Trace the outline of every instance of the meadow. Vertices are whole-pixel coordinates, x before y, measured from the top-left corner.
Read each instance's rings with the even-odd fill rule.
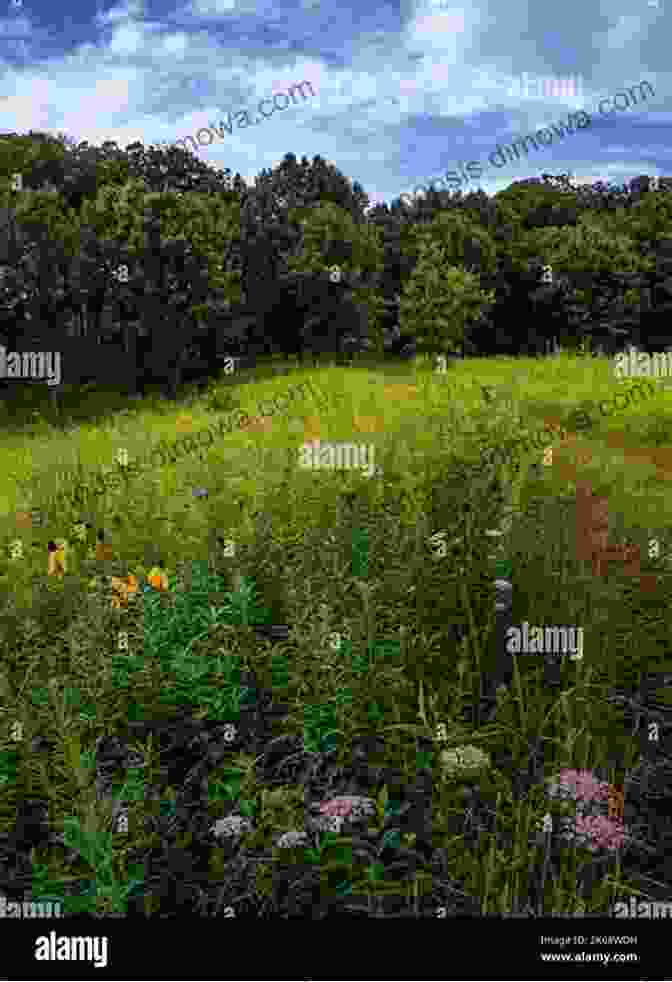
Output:
[[[0,774],[1,892],[10,900],[61,900],[68,913],[282,917],[608,914],[619,901],[666,901],[670,895],[672,715],[669,694],[671,499],[655,453],[672,442],[671,392],[659,381],[654,395],[606,417],[594,408],[637,381],[615,378],[607,358],[563,354],[549,358],[457,359],[442,372],[426,357],[397,367],[367,363],[306,369],[278,361],[183,392],[176,403],[151,393],[141,402],[97,390],[64,399],[65,418],[55,420],[34,390],[4,407],[0,485]],[[608,500],[609,542],[640,546],[641,577],[614,560],[600,576],[577,552],[577,480]],[[586,635],[582,660],[501,654],[503,622],[582,626]],[[236,408],[254,420],[171,464],[134,474],[128,462],[148,457],[154,444],[206,429]],[[300,445],[314,439],[374,444],[377,473],[298,467]],[[597,841],[575,805],[598,800],[605,787],[623,787],[625,807],[616,848]],[[591,428],[542,450],[521,448],[520,438],[540,430],[556,432],[579,406],[590,414]],[[305,393],[274,414],[260,415],[259,407],[305,381]],[[101,496],[92,494],[89,477],[102,466],[121,475]],[[568,769],[596,793],[556,794]],[[513,441],[518,449],[502,461],[491,451]]]

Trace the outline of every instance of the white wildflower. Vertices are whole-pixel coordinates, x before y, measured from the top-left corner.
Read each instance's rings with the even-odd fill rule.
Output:
[[[214,833],[217,838],[224,837],[237,837],[252,828],[251,823],[247,819],[237,815],[231,815],[219,820],[209,829]]]
[[[307,840],[306,832],[298,830],[289,830],[278,837],[275,844],[279,848],[292,848],[305,843]]]
[[[444,769],[452,776],[467,777],[476,775],[491,766],[491,762],[489,756],[477,747],[469,745],[445,749],[440,756]]]
[[[319,831],[340,833],[343,821],[343,817],[335,815],[331,816],[327,815],[321,815],[313,819],[312,823],[315,830]]]

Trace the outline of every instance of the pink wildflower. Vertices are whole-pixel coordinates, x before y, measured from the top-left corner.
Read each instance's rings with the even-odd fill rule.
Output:
[[[353,795],[341,795],[324,802],[320,806],[319,810],[322,815],[345,818],[350,817],[358,817],[364,814],[372,814],[375,810],[373,802],[369,799],[365,797]]]
[[[621,848],[625,842],[625,832],[622,824],[603,816],[579,816],[575,820],[575,828],[578,835],[586,838],[588,847],[593,851],[602,848],[614,851]]]
[[[560,772],[559,778],[561,786],[569,791],[575,800],[588,801],[607,801],[609,786],[607,782],[600,781],[588,770],[565,769]]]

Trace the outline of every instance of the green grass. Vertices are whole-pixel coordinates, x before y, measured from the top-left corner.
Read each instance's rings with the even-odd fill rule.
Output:
[[[672,446],[672,407],[665,391],[608,418],[593,412],[594,428],[580,441],[594,453],[585,475],[610,496],[611,540],[641,542],[644,570],[660,574],[656,594],[645,594],[616,568],[601,582],[574,556],[574,489],[550,466],[535,476],[527,465],[540,462],[541,452],[526,454],[519,472],[483,470],[483,448],[516,436],[521,426],[537,431],[548,416],[566,417],[574,406],[610,398],[629,384],[613,380],[607,359],[564,356],[550,359],[467,359],[440,376],[424,358],[403,369],[330,367],[266,376],[243,387],[224,381],[178,405],[152,398],[104,414],[94,399],[67,431],[39,417],[29,430],[17,411],[14,428],[2,436],[1,514],[0,751],[4,777],[0,831],[11,829],[17,802],[26,795],[49,798],[51,826],[68,830],[71,843],[100,840],[100,850],[82,846],[77,878],[98,883],[98,910],[122,910],[124,884],[134,879],[126,857],[146,842],[139,830],[114,847],[109,806],[95,801],[90,756],[98,735],[173,704],[192,707],[196,716],[235,722],[240,704],[239,669],[247,667],[290,708],[282,726],[314,752],[334,747],[345,764],[354,737],[366,732],[384,740],[384,762],[414,779],[420,766],[433,768],[433,845],[444,850],[450,877],[487,912],[521,910],[544,861],[543,849],[530,847],[530,832],[550,809],[541,785],[522,802],[513,796],[514,775],[527,768],[531,744],[542,745],[545,777],[564,767],[586,767],[613,781],[625,778],[639,759],[639,745],[607,698],[614,691],[631,691],[644,671],[665,670],[671,596],[664,560],[672,554],[667,487],[645,462],[634,467],[603,443],[609,428],[626,430],[634,447]],[[477,700],[494,622],[494,561],[485,531],[503,528],[499,556],[512,564],[514,622],[584,626],[584,661],[563,660],[561,695],[548,688],[533,657],[515,657],[512,689],[500,692],[497,714],[487,722],[464,714]],[[177,417],[191,415],[195,431],[210,426],[219,405],[247,410],[309,377],[319,398],[292,402],[267,432],[234,432],[174,465],[129,478],[121,490],[86,498],[87,473],[113,464],[118,449],[143,459],[154,442],[177,439]],[[301,795],[290,787],[274,799],[255,779],[249,754],[232,754],[212,787],[212,818],[233,794],[255,824],[245,844],[267,848],[271,834],[301,825]],[[141,575],[162,558],[172,579],[169,596],[139,592],[125,611],[111,609],[109,589],[90,589],[92,539],[79,541],[73,529],[83,518],[105,530],[116,560],[100,572]],[[465,742],[500,760],[480,780],[480,793],[492,802],[493,823],[468,850],[459,822],[465,811],[462,785],[442,772],[438,751]],[[301,471],[296,464],[305,418],[319,416],[321,440],[374,442],[383,477],[369,479],[355,472]],[[605,909],[634,887],[617,860],[587,897],[576,892],[578,853],[568,851],[559,876],[544,878],[545,913]],[[326,838],[323,852],[302,855],[353,892],[376,897],[376,865],[355,869],[342,845]],[[259,645],[234,612],[252,594],[263,619],[292,625],[291,645]],[[47,541],[66,538],[70,545],[66,579],[47,577]],[[50,882],[70,876],[57,849],[34,859]],[[73,472],[85,498],[68,511],[50,504],[57,492],[73,488]],[[177,572],[195,560],[204,579],[190,598]],[[29,750],[36,735],[48,735],[56,747],[48,766]],[[443,558],[435,558],[427,540],[438,532],[459,545]],[[355,434],[353,415],[384,418],[382,431]],[[18,529],[14,513],[32,508],[43,517],[40,528]],[[426,867],[406,886],[410,903],[432,883]],[[457,621],[469,627],[461,645],[449,640],[448,626]],[[415,395],[384,389],[401,383],[418,386]],[[421,758],[415,739],[432,740],[433,750]],[[233,554],[216,550],[215,536],[233,544]],[[268,889],[268,868],[261,865],[258,890]],[[648,558],[653,537],[661,542],[660,556]],[[208,499],[192,498],[193,487],[209,488]],[[494,387],[493,403],[484,403],[483,385]],[[22,554],[12,559],[9,547],[19,540]]]

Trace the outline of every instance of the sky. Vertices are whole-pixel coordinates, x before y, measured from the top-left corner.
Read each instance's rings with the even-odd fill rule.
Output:
[[[289,152],[312,159],[317,153],[363,187],[372,204],[419,193],[433,179],[451,172],[449,191],[482,189],[491,195],[520,179],[570,172],[576,183],[603,181],[621,185],[639,174],[670,175],[671,76],[666,64],[672,29],[672,0],[568,0],[554,5],[523,0],[474,0],[462,8],[447,0],[341,0],[336,4],[322,0],[123,0],[117,5],[98,0],[0,0],[0,55],[3,73],[0,133],[37,131],[65,134],[76,142],[169,145],[200,132],[195,153],[211,166],[239,172],[249,185],[262,168],[273,168]],[[514,154],[501,149],[544,127],[548,138]],[[582,109],[582,125],[561,137],[552,127]]]

